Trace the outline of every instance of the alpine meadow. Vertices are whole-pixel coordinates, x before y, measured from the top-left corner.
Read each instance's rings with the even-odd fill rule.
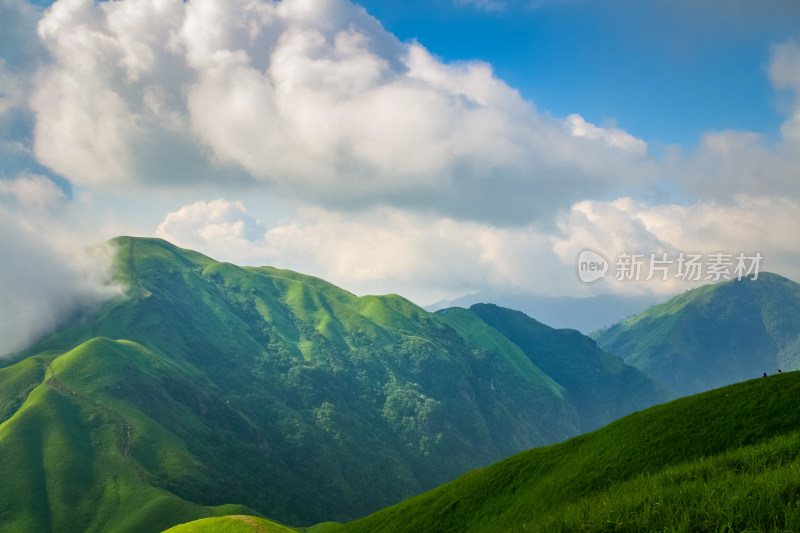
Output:
[[[0,0],[0,533],[425,533],[586,532],[740,533],[800,531],[800,109],[800,9],[796,0],[596,1],[588,0]]]

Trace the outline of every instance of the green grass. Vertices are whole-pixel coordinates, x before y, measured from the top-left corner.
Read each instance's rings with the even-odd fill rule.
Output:
[[[796,431],[769,440],[761,444],[746,446],[703,459],[668,467],[656,474],[641,475],[562,509],[557,513],[544,519],[537,527],[541,531],[585,531],[589,532],[650,530],[683,532],[772,531],[790,532],[800,530],[800,433]]]
[[[337,530],[341,527],[341,523],[331,522],[324,522],[305,528],[301,528],[297,529],[302,533],[329,533],[333,532]]]
[[[341,527],[341,532],[476,531],[796,531],[800,513],[800,410],[795,406],[800,393],[800,372],[755,380],[679,400],[630,415],[602,429],[559,444],[522,453],[484,469],[474,471],[442,487]]]
[[[295,530],[265,519],[243,515],[234,515],[222,517],[207,518],[176,526],[165,531],[164,533],[295,533]]]
[[[245,515],[236,515],[202,519],[173,527],[162,533],[332,533],[341,527],[341,523],[331,522],[325,522],[308,527],[290,528],[262,518]]]
[[[158,437],[163,451],[167,455],[175,443],[163,438],[152,421],[130,407],[124,408],[110,398],[86,388],[74,389],[75,374],[82,375],[88,370],[83,365],[97,366],[99,353],[113,357],[114,364],[124,364],[125,360],[138,362],[143,352],[131,344],[98,339],[55,358],[44,373],[38,373],[41,380],[26,396],[14,414],[0,425],[0,488],[4,497],[0,500],[0,521],[3,531],[157,531],[169,525],[213,514],[212,510],[186,501],[147,483],[148,472],[136,461],[137,440]],[[176,464],[175,468],[181,472],[185,464]],[[178,449],[176,456],[185,458]],[[2,371],[15,370],[16,365]]]

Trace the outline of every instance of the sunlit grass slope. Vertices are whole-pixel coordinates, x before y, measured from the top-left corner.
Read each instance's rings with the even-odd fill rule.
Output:
[[[756,379],[637,412],[594,432],[556,445],[526,451],[486,468],[473,471],[444,486],[341,527],[339,533],[363,532],[630,531],[800,531],[800,372]]]
[[[221,513],[217,510],[190,503],[161,488],[154,487],[152,481],[157,477],[172,478],[184,483],[197,483],[209,473],[192,458],[180,441],[173,436],[176,426],[186,427],[196,422],[196,414],[166,396],[148,398],[164,408],[181,410],[164,416],[163,421],[173,425],[169,430],[139,410],[129,394],[142,398],[153,392],[137,387],[165,380],[188,383],[191,379],[174,366],[135,343],[96,338],[65,353],[49,352],[0,371],[0,383],[18,385],[1,387],[5,412],[0,429],[0,528],[3,532],[26,531],[158,531],[168,525]]]
[[[225,517],[211,518],[207,518],[176,526],[163,533],[295,533],[295,530],[286,527],[271,521],[255,517],[244,515],[234,515]]]

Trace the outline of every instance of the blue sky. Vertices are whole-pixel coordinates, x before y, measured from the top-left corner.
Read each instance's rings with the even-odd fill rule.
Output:
[[[655,0],[447,0],[353,3],[348,0],[127,0],[0,1],[0,246],[13,261],[0,270],[0,311],[19,314],[21,322],[54,323],[71,312],[72,305],[106,295],[109,267],[74,251],[121,234],[155,236],[236,264],[271,265],[322,277],[356,293],[400,293],[422,304],[482,291],[553,297],[620,296],[665,298],[695,285],[677,281],[581,284],[576,274],[576,257],[587,247],[611,259],[620,253],[762,253],[764,268],[800,280],[800,9],[795,0]],[[8,307],[21,301],[41,303],[24,313]],[[57,310],[43,320],[42,308]]]
[[[402,39],[416,39],[447,61],[478,59],[490,62],[497,74],[542,109],[559,116],[579,112],[589,121],[600,125],[613,121],[630,133],[656,144],[678,144],[690,150],[704,132],[717,129],[741,129],[760,132],[773,139],[783,119],[780,96],[771,85],[766,73],[772,43],[782,42],[796,34],[798,16],[775,2],[766,2],[761,9],[746,10],[723,6],[725,2],[657,2],[576,0],[544,2],[532,7],[528,2],[509,2],[503,9],[491,10],[444,0],[392,2],[369,0],[361,2],[390,31]]]

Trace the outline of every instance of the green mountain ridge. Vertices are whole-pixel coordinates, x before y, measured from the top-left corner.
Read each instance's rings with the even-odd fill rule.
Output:
[[[118,399],[132,394],[139,398],[143,391],[132,388],[147,374],[167,375],[188,386],[195,381],[141,346],[131,342],[96,338],[62,354],[46,353],[0,371],[4,405],[9,405],[8,398],[20,398],[5,383],[22,383],[24,400],[11,416],[6,413],[0,427],[0,481],[3,497],[0,501],[0,522],[4,531],[82,531],[153,530],[166,521],[212,516],[222,510],[183,501],[168,490],[170,483],[161,483],[158,489],[152,481],[153,471],[157,470],[166,478],[191,483],[200,481],[192,476],[193,459],[179,440],[173,437],[175,428],[167,429],[146,416],[129,402]],[[164,417],[185,427],[189,421],[186,412],[173,412]],[[234,506],[222,512],[254,512],[242,506]],[[99,363],[116,369],[98,368]]]
[[[442,315],[429,313],[397,295],[358,297],[320,279],[270,267],[237,267],[156,239],[121,237],[111,241],[117,250],[117,280],[129,287],[125,296],[111,301],[97,313],[53,334],[0,367],[0,495],[0,522],[4,530],[113,531],[160,531],[176,524],[215,515],[259,513],[289,525],[354,519],[450,480],[460,474],[530,448],[560,441],[578,434],[581,415],[563,386],[542,370],[527,353],[472,311],[458,310]],[[638,399],[627,406],[630,411],[644,407]],[[20,479],[26,482],[25,490],[16,490]]]
[[[656,305],[607,329],[592,333],[600,347],[622,357],[627,362],[652,376],[679,395],[691,394],[782,370],[800,369],[800,285],[779,275],[762,272],[755,281],[749,278],[708,285],[683,293],[662,304]]]
[[[585,432],[599,428],[635,410],[664,402],[672,398],[670,394],[651,378],[634,367],[626,364],[618,357],[600,349],[594,341],[575,330],[566,329],[556,330],[537,321],[521,312],[488,304],[476,304],[470,308],[473,312],[520,348],[532,362],[563,386],[578,411],[581,431]]]

